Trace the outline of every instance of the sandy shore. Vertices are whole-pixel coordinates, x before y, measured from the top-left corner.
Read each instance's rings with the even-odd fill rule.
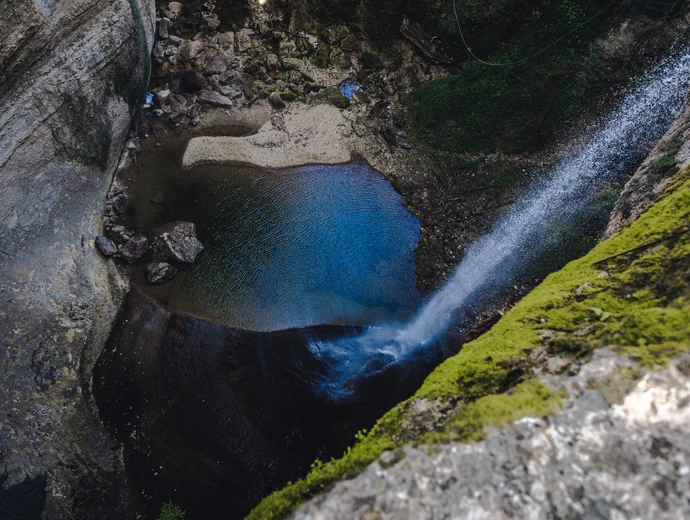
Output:
[[[336,164],[351,161],[352,152],[345,136],[346,121],[339,109],[330,105],[320,105],[310,106],[295,104],[285,112],[277,112],[272,115],[270,121],[263,125],[256,134],[243,137],[198,137],[190,140],[183,158],[183,167],[190,168],[202,164],[219,164],[248,163],[269,168],[281,168],[315,163],[320,164]]]

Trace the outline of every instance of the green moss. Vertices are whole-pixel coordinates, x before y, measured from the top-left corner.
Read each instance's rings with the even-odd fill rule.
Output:
[[[555,410],[561,403],[560,397],[566,397],[555,393],[540,383],[534,380],[528,380],[511,389],[505,393],[485,396],[473,402],[460,406],[446,426],[443,431],[426,434],[421,437],[418,442],[427,443],[452,440],[463,442],[477,442],[485,438],[486,426],[500,426],[528,416],[546,416]]]
[[[184,520],[186,513],[182,508],[174,504],[171,500],[162,505],[160,514],[156,520]]]

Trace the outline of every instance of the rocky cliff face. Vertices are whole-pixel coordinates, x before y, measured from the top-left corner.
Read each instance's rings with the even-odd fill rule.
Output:
[[[98,232],[103,203],[132,118],[145,93],[150,68],[149,59],[154,30],[153,0],[56,0],[52,1],[8,0],[0,12],[0,266],[0,476],[2,518],[35,518],[42,512],[44,518],[129,518],[123,508],[126,498],[119,456],[101,430],[90,403],[89,372],[112,320],[121,290],[116,272],[96,254],[92,239]]]

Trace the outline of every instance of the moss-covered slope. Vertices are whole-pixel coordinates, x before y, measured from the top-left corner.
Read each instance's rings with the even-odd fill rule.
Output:
[[[428,378],[413,398],[397,406],[383,417],[364,440],[347,451],[341,459],[322,464],[318,463],[305,479],[289,485],[265,499],[248,517],[252,520],[284,518],[301,503],[347,475],[362,470],[386,450],[395,449],[405,443],[456,441],[471,442],[482,439],[485,425],[500,425],[524,416],[548,414],[558,406],[560,398],[535,379],[548,357],[577,360],[598,347],[610,345],[642,364],[653,367],[663,365],[669,357],[690,347],[690,167],[677,174],[657,202],[628,228],[597,246],[587,255],[553,274],[502,319],[490,332],[466,346],[459,354],[443,363]],[[419,408],[438,411],[419,415]]]

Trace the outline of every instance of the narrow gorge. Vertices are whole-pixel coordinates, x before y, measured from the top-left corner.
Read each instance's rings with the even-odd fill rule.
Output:
[[[8,0],[0,21],[0,519],[181,519],[608,518],[686,518],[690,513],[690,336],[688,230],[690,219],[689,2],[680,0],[438,1],[374,0],[76,0]]]

